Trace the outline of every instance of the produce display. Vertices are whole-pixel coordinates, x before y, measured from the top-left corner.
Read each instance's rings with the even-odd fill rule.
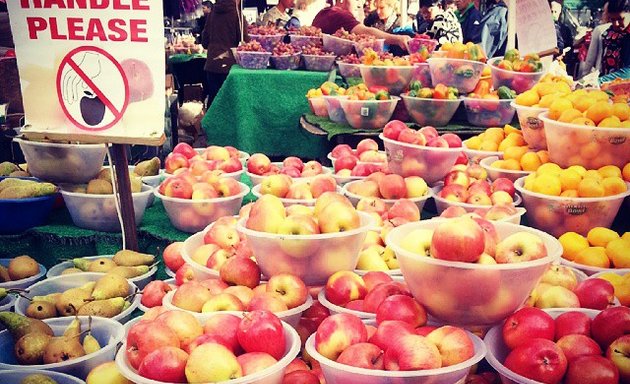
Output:
[[[201,154],[197,153],[194,148],[185,143],[179,143],[165,159],[165,172],[172,175],[201,177],[208,179],[212,176],[220,176],[226,174],[232,174],[242,170],[242,166],[239,153],[236,149],[217,146],[210,146]]]
[[[435,88],[423,87],[422,82],[414,79],[409,86],[409,91],[405,94],[401,95],[410,116],[416,124],[423,126],[427,125],[438,126],[446,126],[451,119],[459,106],[458,91],[456,88],[448,87],[442,84],[437,84]]]
[[[296,28],[292,27],[288,29],[289,34],[295,36],[321,37],[322,33],[321,29],[317,27],[313,26],[302,26],[298,28]]]
[[[509,125],[504,125],[503,128],[497,127],[493,127],[489,128],[480,134],[463,141],[464,147],[475,151],[488,152],[504,152],[507,148],[514,147],[521,147],[526,144],[521,131]]]
[[[251,39],[251,42],[256,42],[260,44],[265,51],[271,51],[275,45],[281,42],[287,31],[277,28],[271,25],[267,26],[248,25],[248,34]]]
[[[534,84],[536,84],[543,74],[543,66],[538,54],[531,54],[521,57],[518,49],[510,49],[505,54],[503,58],[498,58],[490,63],[492,72],[492,80],[495,87],[506,86],[514,90],[519,94],[531,89]]]
[[[296,49],[293,45],[280,42],[273,49],[271,59],[270,59],[273,66],[277,69],[284,70],[293,69],[297,69],[300,64],[300,51]]]
[[[580,234],[575,232],[567,232],[563,234],[558,238],[563,247],[563,258],[576,264],[592,267],[605,268],[630,268],[630,253],[628,253],[628,246],[630,243],[630,233],[627,232],[621,236],[616,232],[610,229],[603,227],[596,227],[589,230],[585,237]]]
[[[495,180],[491,183],[487,181],[487,172],[477,164],[472,165],[466,166],[456,165],[454,170],[450,171],[443,179],[443,187],[439,188],[438,196],[446,201],[451,201],[469,204],[479,206],[488,206],[514,203],[515,193],[514,183],[510,179],[500,178]]]
[[[414,69],[407,58],[395,57],[387,53],[378,53],[369,48],[364,51],[361,61],[364,65],[359,67],[364,83],[370,88],[386,89],[389,93],[397,95],[404,91],[408,86],[413,74]]]
[[[53,184],[45,182],[9,177],[10,178],[4,178],[0,180],[0,200],[12,200],[33,198],[51,195],[57,192],[58,188]]]
[[[155,256],[141,253],[130,250],[120,250],[111,257],[106,256],[94,258],[73,258],[71,261],[72,265],[60,271],[60,275],[65,275],[86,272],[94,272],[111,273],[116,274],[128,279],[134,278],[148,273],[154,265],[156,261]]]
[[[267,176],[280,174],[289,176],[291,178],[311,178],[326,173],[326,169],[317,160],[312,160],[305,163],[300,159],[294,156],[290,156],[284,159],[282,163],[272,163],[270,159],[265,154],[259,153],[255,153],[247,160],[246,164],[247,172],[250,177],[261,176]],[[260,183],[257,179],[254,184]],[[260,181],[264,180],[261,177]]]
[[[335,173],[339,178],[358,177],[365,177],[375,172],[384,170],[386,159],[385,153],[378,150],[378,143],[372,139],[363,139],[358,144],[356,149],[352,149],[348,144],[337,144],[328,156],[332,163]]]
[[[327,72],[332,68],[336,59],[336,54],[327,50],[322,46],[318,44],[310,44],[301,47],[303,64],[306,70]]]
[[[438,45],[438,41],[432,39],[427,35],[420,34],[409,40],[407,43],[408,52],[412,55],[422,50],[426,50],[428,54],[432,53],[437,45]]]
[[[272,48],[273,44],[267,43],[266,47],[263,47],[260,42],[256,40],[245,43],[243,43],[236,48],[236,56],[238,64],[245,68],[252,69],[262,69],[267,68],[268,62],[271,55],[270,51]]]

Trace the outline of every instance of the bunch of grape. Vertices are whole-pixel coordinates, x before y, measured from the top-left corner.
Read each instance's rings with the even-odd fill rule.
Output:
[[[323,34],[320,28],[313,26],[302,26],[298,28],[293,28],[289,29],[289,33],[292,34],[300,36],[306,36],[319,37]]]
[[[335,54],[324,50],[322,45],[318,44],[311,44],[303,46],[301,50],[303,55],[308,55],[329,56],[335,56]]]
[[[266,52],[266,51],[258,41],[252,40],[252,41],[245,43],[244,43],[237,48],[237,51],[242,52]]]
[[[264,26],[265,25],[260,26],[256,25],[249,25],[248,28],[248,33],[251,35],[273,35],[284,34],[284,31],[279,29],[272,25]]]
[[[361,62],[357,55],[352,53],[341,57],[340,56],[340,61],[347,64],[361,64]]]
[[[363,34],[355,34],[347,31],[343,28],[339,28],[333,35],[334,36],[342,39],[349,40],[355,42],[362,42],[375,40],[375,37],[371,35]]]
[[[273,52],[273,56],[290,56],[299,53],[291,44],[280,42],[274,47]]]

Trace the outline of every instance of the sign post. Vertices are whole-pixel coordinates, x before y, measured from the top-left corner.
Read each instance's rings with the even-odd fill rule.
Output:
[[[136,230],[126,155],[126,144],[162,145],[164,141],[165,76],[163,20],[162,2],[151,0],[13,0],[7,2],[15,47],[27,125],[22,130],[22,135],[31,140],[55,140],[88,143],[112,144],[112,165],[116,171],[115,192],[118,192],[126,245],[137,250]]]

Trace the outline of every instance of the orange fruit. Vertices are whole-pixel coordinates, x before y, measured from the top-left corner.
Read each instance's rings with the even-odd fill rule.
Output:
[[[585,178],[580,181],[578,188],[578,193],[579,197],[603,197],[605,192],[604,187],[601,181],[593,178]]]
[[[508,160],[504,160],[503,169],[509,170],[513,170],[517,171],[522,170],[521,167],[521,166],[517,160],[513,159],[506,159]]]
[[[599,122],[598,127],[609,128],[620,128],[621,126],[621,122],[618,117],[615,116],[611,116],[606,118]]]
[[[572,123],[571,124],[583,125],[588,126],[595,126],[595,123],[590,119],[586,117],[579,117],[570,122]]]
[[[492,140],[498,143],[505,138],[505,134],[503,128],[493,127],[489,128],[484,131],[484,139],[488,140]]]
[[[528,190],[532,191],[533,190],[533,186],[534,180],[537,178],[536,173],[532,173],[528,175],[527,175],[524,180],[524,184],[523,185],[526,190]]]
[[[529,148],[526,146],[513,146],[505,149],[503,154],[503,158],[506,159],[514,159],[518,161],[520,160],[523,155],[527,152]]]
[[[580,97],[576,97],[573,103],[574,108],[582,112],[585,112],[589,108],[597,102],[594,98],[586,96],[582,96]]]
[[[630,128],[630,119],[623,121],[620,126],[620,128]]]
[[[578,118],[583,117],[582,112],[574,108],[569,108],[571,109],[564,110],[560,115],[557,120],[561,122],[564,122],[569,123]]]
[[[603,91],[599,90],[593,90],[588,92],[589,97],[593,98],[599,102],[607,102],[610,98],[609,94]]]
[[[592,141],[581,146],[580,151],[580,156],[585,159],[594,159],[600,154],[601,148],[600,144],[598,142]]]
[[[575,170],[565,169],[560,172],[560,178],[562,189],[563,191],[570,190],[577,190],[579,185],[582,178]]]
[[[522,135],[522,131],[519,129],[510,125],[511,124],[505,124],[503,128],[504,133],[506,136],[512,133],[519,134],[517,135]]]
[[[564,111],[571,110],[573,109],[573,104],[568,99],[560,97],[554,100],[550,105],[548,115],[550,119],[558,120]]]
[[[584,178],[593,178],[599,180],[603,180],[604,177],[596,170],[586,170],[582,176]]]
[[[589,243],[585,237],[575,232],[566,232],[558,238],[563,248],[563,252],[562,257],[570,261],[573,261],[576,255],[581,251],[589,247]]]
[[[536,170],[538,174],[550,174],[559,176],[562,169],[560,166],[554,163],[547,163],[540,165],[540,167]]]
[[[541,174],[536,177],[533,183],[533,192],[539,193],[552,196],[558,196],[562,193],[560,179],[558,176],[550,174]]]
[[[604,247],[611,241],[620,238],[618,233],[608,228],[602,227],[596,227],[591,229],[588,233],[586,238],[591,246],[595,246]]]
[[[622,176],[622,172],[620,168],[614,165],[608,165],[601,167],[597,170],[603,178],[610,177],[620,177]]]
[[[518,95],[515,99],[515,103],[519,105],[526,106],[532,106],[538,103],[540,99],[539,95],[538,95],[537,91],[532,90],[528,90]]]
[[[617,285],[613,284],[615,291],[615,295],[619,300],[621,305],[626,306],[630,306],[630,274],[627,273],[623,276],[621,281]]]
[[[606,246],[606,253],[616,268],[630,268],[630,242],[627,241],[621,238],[620,238],[609,241]]]
[[[538,104],[540,108],[549,108],[552,102],[558,98],[562,96],[562,94],[558,93],[553,93],[551,94],[547,94],[542,96]]]
[[[583,166],[579,165],[573,165],[571,166],[566,169],[570,169],[576,171],[580,176],[584,177],[587,171]]]
[[[628,182],[630,182],[630,163],[627,163],[623,168],[622,173],[623,179]]]
[[[612,177],[608,177],[601,181],[604,188],[604,196],[611,196],[615,195],[620,194],[627,191],[627,185],[620,177],[614,176]]]
[[[556,88],[556,92],[558,92],[562,94],[567,95],[571,93],[571,90],[570,85],[563,81],[559,81],[561,82],[555,82]]]
[[[496,160],[490,164],[490,167],[495,168],[503,169],[504,163],[506,161],[502,160]]]
[[[585,113],[585,117],[589,118],[596,124],[597,124],[606,118],[612,116],[612,105],[605,101],[598,101],[587,109]]]
[[[532,152],[524,153],[520,159],[520,167],[525,171],[535,171],[542,165],[542,161],[536,153]]]
[[[465,139],[465,144],[469,149],[478,150],[481,144],[481,140],[478,136],[474,136],[466,140]]]
[[[541,163],[545,163],[549,162],[549,155],[547,150],[541,150],[537,152],[536,153],[539,158],[541,162]]]
[[[556,84],[551,82],[549,83],[538,83],[536,89],[537,93],[542,97],[546,96],[547,95],[558,93],[557,91]]]
[[[589,247],[579,252],[576,256],[573,261],[579,264],[603,268],[610,268],[610,261],[607,255],[604,247]]]
[[[617,117],[622,121],[630,119],[630,107],[628,104],[624,103],[614,103],[613,106],[613,115]]]
[[[481,142],[481,144],[478,149],[478,150],[485,151],[493,151],[493,152],[498,150],[498,145],[496,142],[488,140],[484,140],[486,141]]]
[[[571,198],[575,198],[579,197],[578,194],[577,190],[573,189],[568,189],[570,190],[564,190],[561,194],[560,196],[563,197]]]

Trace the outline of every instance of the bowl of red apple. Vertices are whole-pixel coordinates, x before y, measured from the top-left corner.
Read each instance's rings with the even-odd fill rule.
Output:
[[[420,176],[430,185],[442,179],[456,162],[462,151],[461,146],[461,140],[457,135],[450,133],[440,135],[434,127],[427,126],[417,130],[410,128],[402,121],[394,120],[385,125],[383,133],[378,136],[383,140],[387,156],[387,162],[389,170],[404,177],[413,176]]]
[[[215,314],[206,319],[200,320],[185,311],[166,311],[135,319],[128,329],[125,341],[116,356],[116,366],[123,376],[135,383],[144,384],[179,383],[200,383],[219,382],[231,384],[254,383],[260,384],[280,382],[289,363],[298,355],[300,348],[300,338],[295,330],[269,311],[259,310],[244,314],[228,312]]]
[[[351,181],[343,186],[343,193],[356,207],[362,198],[373,198],[378,199],[385,204],[385,208],[389,208],[401,199],[407,199],[416,204],[421,212],[426,202],[432,195],[431,190],[423,179],[418,176],[411,176],[404,178],[397,174],[386,174],[379,172],[370,175],[364,180]]]
[[[155,196],[161,200],[172,225],[180,231],[192,233],[198,232],[220,217],[233,215],[239,212],[243,199],[251,190],[248,186],[233,179],[213,176],[200,180],[193,176],[176,175],[168,178],[154,191]]]
[[[237,230],[244,235],[264,276],[273,276],[280,273],[291,273],[301,278],[308,285],[323,285],[331,274],[341,270],[353,270],[356,265],[359,253],[368,231],[374,223],[369,214],[357,211],[344,195],[334,192],[326,192],[318,197],[312,210],[299,205],[286,208],[279,197],[269,194],[263,195],[252,205],[248,215],[237,222]]]
[[[385,243],[395,251],[403,275],[413,295],[427,310],[435,318],[450,324],[473,326],[488,326],[503,320],[521,306],[551,263],[559,261],[562,251],[560,243],[549,234],[532,228],[505,222],[493,222],[477,217],[464,216],[450,219],[437,219],[405,224],[390,230]]]
[[[492,182],[488,182],[485,178],[476,178],[469,175],[467,171],[457,170],[453,170],[446,175],[444,179],[444,183],[433,187],[434,198],[438,214],[440,214],[446,209],[452,206],[464,208],[468,212],[478,211],[478,213],[487,211],[492,207],[498,205],[509,205],[518,206],[522,201],[521,197],[517,194],[513,183],[510,179],[504,178],[499,178]],[[482,168],[484,176],[486,173]],[[481,168],[475,164],[473,166]]]
[[[306,352],[318,362],[327,382],[340,383],[369,383],[380,384],[395,383],[414,384],[435,383],[442,384],[459,382],[467,376],[471,367],[483,359],[487,351],[482,340],[464,329],[448,325],[440,327],[426,326],[415,328],[410,323],[400,320],[376,321],[376,327],[351,314],[342,313],[329,316],[320,324],[315,333],[308,338],[305,345]]]
[[[343,169],[348,169],[352,170],[356,164],[371,164],[380,165],[386,163],[387,160],[385,152],[380,150],[377,142],[370,138],[360,140],[355,150],[347,144],[337,144],[327,156],[335,169],[337,160],[345,158],[349,158],[354,161],[344,160]],[[345,162],[354,163],[351,167],[347,166]]]
[[[341,188],[337,186],[334,178],[330,175],[318,175],[307,181],[301,180],[294,182],[292,178],[285,174],[278,174],[265,177],[261,183],[252,188],[252,193],[255,197],[259,198],[264,195],[270,194],[280,198],[280,201],[287,207],[293,205],[313,206],[317,198],[326,192],[342,192]]]
[[[630,379],[630,373],[627,367],[627,357],[630,346],[630,336],[626,334],[630,320],[630,309],[626,307],[614,307],[602,311],[573,309],[544,311],[536,308],[523,308],[508,317],[505,322],[490,329],[484,339],[488,352],[486,358],[488,362],[499,374],[503,383],[563,383],[567,384],[588,383],[624,383]]]
[[[316,160],[304,162],[296,156],[290,156],[286,158],[281,162],[272,162],[266,154],[256,153],[250,156],[246,163],[246,174],[250,179],[253,187],[259,184],[268,176],[275,174],[285,174],[289,176],[295,181],[308,181],[320,174],[329,174],[333,171],[324,166]]]
[[[233,147],[210,146],[204,149],[196,149],[185,143],[179,143],[165,159],[165,177],[188,174],[193,176],[200,180],[209,178],[213,176],[228,177],[233,179],[239,181],[243,172],[243,167],[241,153]]]
[[[500,168],[493,166],[493,163],[501,159],[497,156],[489,156],[479,161],[479,165],[486,170],[489,179],[494,181],[499,178],[507,178],[513,182],[522,177],[524,177],[532,173],[531,171],[513,170],[506,169]]]

